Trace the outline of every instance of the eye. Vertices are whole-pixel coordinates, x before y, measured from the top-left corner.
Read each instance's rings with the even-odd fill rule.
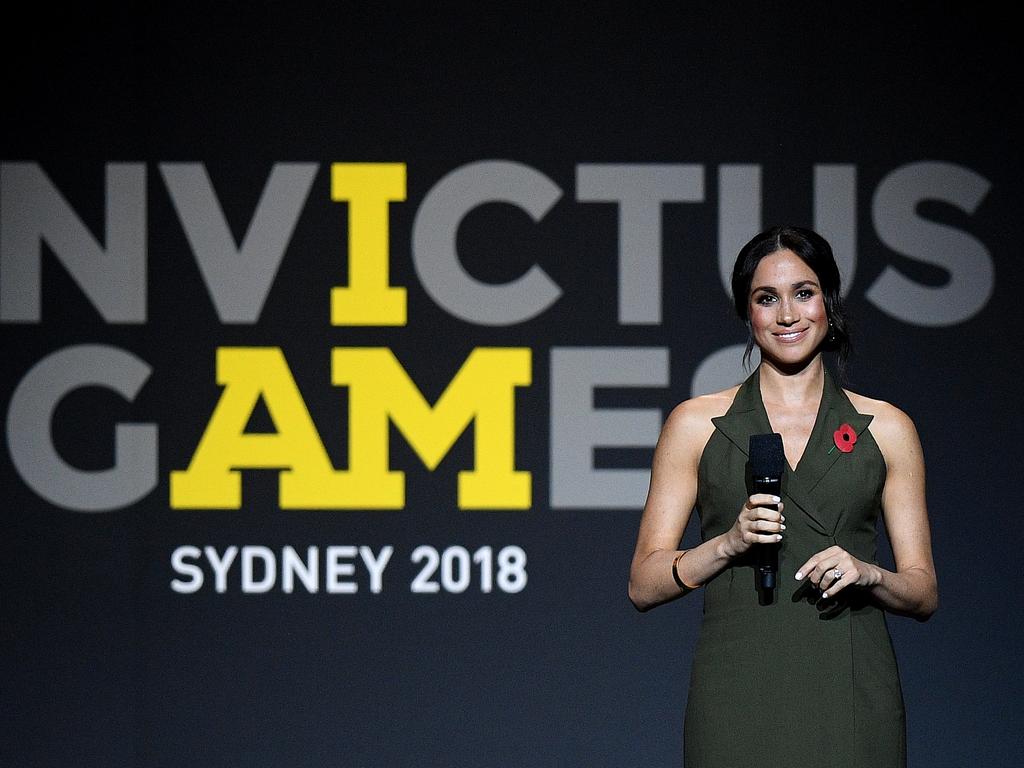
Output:
[[[768,305],[775,302],[777,299],[774,295],[766,293],[761,293],[755,297],[755,303],[762,305]]]
[[[800,300],[806,300],[812,298],[815,294],[814,290],[809,288],[803,288],[798,290],[796,294],[796,298]]]

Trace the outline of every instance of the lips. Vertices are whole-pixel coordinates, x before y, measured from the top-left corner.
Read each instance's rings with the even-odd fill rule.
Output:
[[[794,343],[799,341],[806,335],[810,328],[804,328],[796,331],[776,332],[772,334],[775,337],[782,343]]]

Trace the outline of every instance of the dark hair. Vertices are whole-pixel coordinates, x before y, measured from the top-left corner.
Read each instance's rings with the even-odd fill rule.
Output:
[[[841,374],[844,369],[852,347],[850,336],[849,320],[846,315],[841,294],[841,279],[831,246],[823,237],[809,229],[791,226],[775,226],[753,237],[739,252],[733,270],[731,284],[735,309],[739,317],[749,326],[748,304],[753,275],[761,259],[781,250],[790,250],[803,260],[818,277],[830,326],[829,333],[822,345],[822,350],[838,352],[838,366]],[[754,344],[752,334],[748,341],[743,361],[747,366]]]

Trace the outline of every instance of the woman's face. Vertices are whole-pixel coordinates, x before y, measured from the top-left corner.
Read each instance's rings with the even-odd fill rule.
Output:
[[[760,349],[762,356],[782,365],[791,365],[805,362],[816,353],[829,332],[828,320],[819,279],[812,269],[791,250],[783,249],[764,257],[758,264],[753,275],[748,305],[748,314],[754,341]]]

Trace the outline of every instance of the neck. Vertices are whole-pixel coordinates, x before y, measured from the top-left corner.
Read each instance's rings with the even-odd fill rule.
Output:
[[[785,403],[802,403],[811,400],[816,401],[821,395],[825,373],[824,366],[820,353],[800,367],[782,367],[769,361],[763,360],[759,367],[760,388],[763,400]]]

